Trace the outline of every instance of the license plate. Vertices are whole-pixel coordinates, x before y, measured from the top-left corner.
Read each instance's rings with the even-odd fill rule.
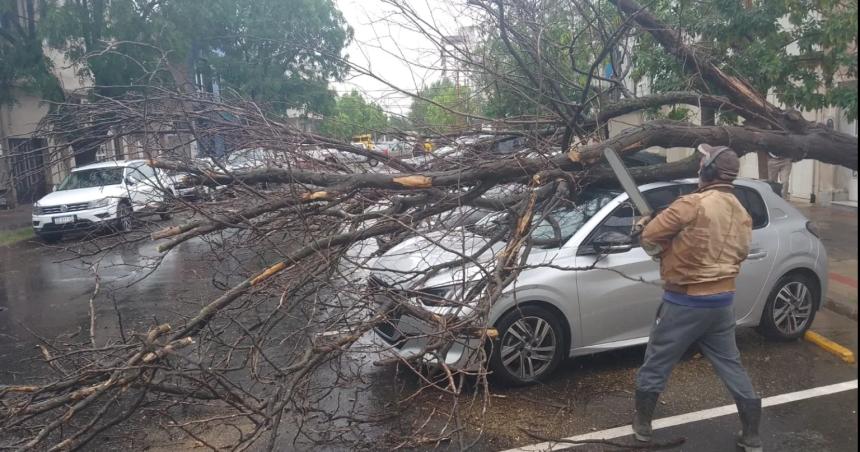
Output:
[[[74,215],[70,216],[64,216],[54,217],[53,219],[53,223],[56,224],[65,224],[72,223],[74,222],[76,217]]]

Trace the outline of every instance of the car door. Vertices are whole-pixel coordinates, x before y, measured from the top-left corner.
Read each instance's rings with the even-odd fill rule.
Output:
[[[751,216],[753,224],[752,238],[748,257],[743,263],[736,282],[736,295],[734,303],[736,319],[740,320],[750,315],[759,300],[767,296],[770,289],[771,274],[775,265],[775,259],[779,252],[779,236],[770,225],[767,208],[760,194],[753,188],[735,185],[735,195]]]
[[[576,264],[577,268],[594,267],[576,273],[579,299],[583,347],[637,339],[648,336],[650,327],[662,298],[662,285],[659,272],[659,264],[641,248],[637,238],[633,238],[629,248],[614,251],[604,254],[595,249],[594,242],[604,234],[611,233],[629,236],[633,225],[639,214],[630,203],[624,202],[610,213],[589,235],[579,247]],[[652,189],[642,193],[656,211],[664,208],[678,197],[681,188],[678,184]]]
[[[735,185],[734,194],[752,218],[752,234],[749,254],[743,263],[736,281],[736,293],[734,304],[736,319],[740,321],[750,315],[760,300],[767,296],[770,289],[769,281],[779,252],[780,237],[778,232],[774,231],[770,224],[767,207],[761,195],[753,188],[741,185]],[[690,193],[699,188],[694,184],[686,184],[681,187],[681,195]]]
[[[127,170],[126,183],[133,210],[138,211],[146,207],[151,205],[159,199],[159,192],[154,170],[150,166],[143,164],[138,165],[129,166]]]

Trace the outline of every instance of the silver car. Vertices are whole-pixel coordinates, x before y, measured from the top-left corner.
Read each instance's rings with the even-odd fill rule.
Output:
[[[590,189],[580,195],[578,204],[559,207],[535,227],[532,237],[533,245],[525,268],[490,309],[487,326],[496,328],[499,336],[484,346],[490,354],[489,366],[494,378],[510,384],[527,384],[550,376],[563,359],[647,343],[649,331],[662,297],[658,265],[629,234],[638,214],[621,191]],[[466,370],[474,370],[479,362],[481,340],[473,337],[455,337],[444,348],[430,347],[433,330],[415,311],[464,316],[471,311],[469,288],[482,277],[480,263],[489,263],[506,244],[491,243],[502,214],[492,214],[470,227],[412,238],[395,247],[371,263],[370,285],[380,306],[386,306],[387,321],[374,330],[387,348],[405,358],[418,358]],[[738,278],[735,305],[738,326],[755,327],[767,337],[785,341],[798,338],[808,329],[827,289],[827,255],[812,223],[762,181],[740,179],[735,182],[735,194],[748,211],[754,222],[751,249]],[[696,190],[696,179],[648,184],[640,187],[653,208],[666,208],[676,197]],[[463,263],[424,278],[425,269],[458,259]],[[402,294],[408,306],[385,303],[396,294]],[[469,254],[480,255],[475,259],[462,259]]]

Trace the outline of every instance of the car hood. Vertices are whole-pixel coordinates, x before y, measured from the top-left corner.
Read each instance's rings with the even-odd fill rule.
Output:
[[[51,193],[41,198],[37,203],[41,206],[49,206],[96,201],[108,197],[121,197],[126,195],[125,191],[121,185],[112,185],[108,186],[85,188],[57,191]]]
[[[465,256],[470,257],[477,253],[489,243],[490,239],[467,231],[461,227],[454,230],[432,232],[428,234],[407,239],[376,259],[371,261],[368,266],[372,275],[380,279],[386,284],[406,289],[413,289],[423,276],[420,272],[432,267],[461,259]],[[480,267],[492,263],[496,254],[504,247],[504,243],[498,241],[478,256],[460,265],[437,272],[421,284],[422,287],[433,287],[469,281],[479,277]]]

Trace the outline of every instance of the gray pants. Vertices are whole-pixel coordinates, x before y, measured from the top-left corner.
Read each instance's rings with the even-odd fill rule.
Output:
[[[782,196],[787,199],[789,195],[789,181],[793,163],[791,159],[775,158],[769,157],[767,166],[768,172],[768,177],[769,181],[782,184]]]
[[[750,399],[758,397],[744,368],[741,363],[735,337],[735,320],[734,311],[731,306],[722,308],[694,308],[663,302],[659,309],[649,340],[643,365],[638,372],[636,384],[639,391],[663,393],[671,370],[692,344],[698,343],[702,352],[710,361],[713,367],[734,398],[746,398]]]

